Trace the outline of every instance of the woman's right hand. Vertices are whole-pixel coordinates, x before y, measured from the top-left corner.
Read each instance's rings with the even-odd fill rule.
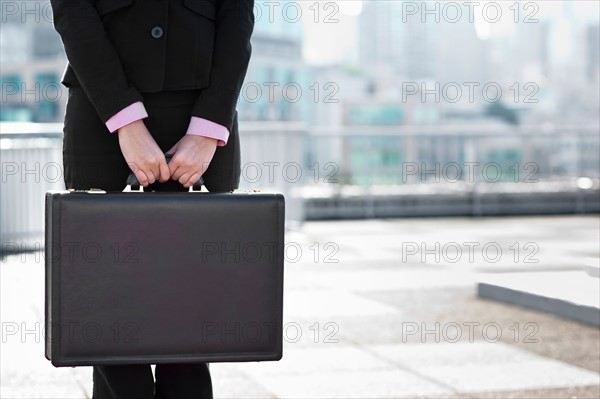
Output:
[[[162,151],[156,143],[141,119],[121,127],[118,131],[119,144],[123,155],[131,170],[132,170],[141,186],[145,187],[157,181],[162,182],[168,181],[170,177],[170,172],[164,155]]]

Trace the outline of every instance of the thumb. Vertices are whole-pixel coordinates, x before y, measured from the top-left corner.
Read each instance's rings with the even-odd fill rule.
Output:
[[[169,176],[172,176],[174,172],[177,168],[172,158],[171,159],[166,165],[166,166]],[[174,145],[167,151],[166,150],[166,154],[174,155],[177,150],[179,143],[179,141]]]
[[[172,153],[176,152],[178,146],[180,142],[179,141],[169,149],[166,153],[170,154],[174,154]]]

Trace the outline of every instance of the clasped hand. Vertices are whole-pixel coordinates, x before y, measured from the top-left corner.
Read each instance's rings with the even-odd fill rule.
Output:
[[[172,159],[167,163],[163,152],[153,138],[142,120],[138,120],[123,127],[118,130],[119,145],[126,161],[141,185],[145,187],[157,181],[163,183],[171,179],[176,180],[186,188],[190,187],[204,174],[216,151],[218,140],[208,137],[192,135],[185,135],[166,153],[173,154]]]

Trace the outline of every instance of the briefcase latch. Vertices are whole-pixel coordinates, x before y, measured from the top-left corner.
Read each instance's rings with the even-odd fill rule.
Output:
[[[98,188],[90,188],[90,189],[86,191],[91,194],[106,194],[106,191]]]
[[[141,185],[138,186],[140,187],[136,190],[132,189],[132,188],[131,184],[127,184],[123,190],[121,191],[126,192],[144,192],[144,187]]]
[[[259,193],[262,191],[259,189],[246,190],[242,189],[235,189],[231,191],[231,193],[236,194],[244,194]]]

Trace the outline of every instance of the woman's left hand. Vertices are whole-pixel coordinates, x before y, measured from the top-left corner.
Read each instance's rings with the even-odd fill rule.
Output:
[[[172,158],[168,163],[171,179],[179,181],[184,187],[189,188],[202,176],[207,169],[212,159],[217,148],[218,139],[196,135],[185,135],[166,153],[173,154]]]

